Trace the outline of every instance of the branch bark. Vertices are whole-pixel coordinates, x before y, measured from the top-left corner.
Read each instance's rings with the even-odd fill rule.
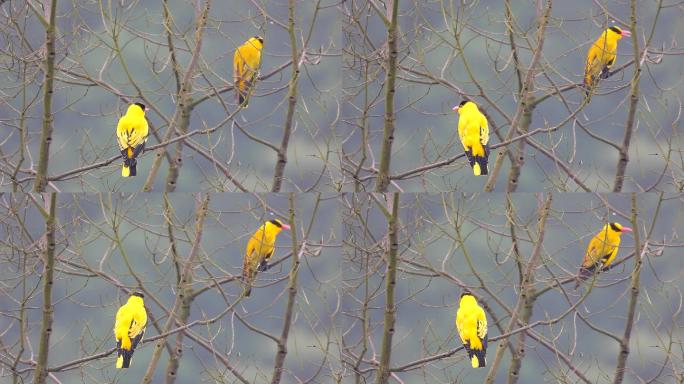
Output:
[[[392,146],[394,138],[395,121],[394,102],[398,52],[397,45],[398,36],[397,31],[398,8],[399,0],[392,0],[392,8],[391,21],[387,29],[388,54],[387,58],[385,84],[386,89],[385,100],[385,106],[384,127],[380,167],[376,183],[376,192],[386,192],[390,183],[390,167]]]
[[[635,116],[638,103],[639,93],[639,84],[641,69],[637,28],[636,0],[631,0],[631,14],[630,19],[631,27],[635,70],[630,84],[629,107],[627,122],[626,123],[622,146],[620,148],[616,174],[614,184],[613,192],[621,192],[623,187],[626,169],[629,159],[629,149],[632,135],[634,130]]]
[[[43,115],[43,121],[40,145],[38,168],[34,186],[34,192],[45,192],[48,181],[47,177],[49,158],[50,145],[52,140],[53,123],[52,108],[53,85],[55,68],[54,69],[55,54],[55,28],[57,0],[52,0],[50,4],[49,24],[46,27],[46,46],[44,76]]]
[[[390,372],[390,361],[392,345],[392,341],[395,330],[395,323],[396,309],[394,301],[394,292],[396,284],[397,257],[398,249],[397,229],[399,198],[399,194],[396,192],[392,194],[392,203],[391,214],[388,218],[388,246],[386,252],[387,262],[386,289],[384,323],[380,362],[376,379],[376,384],[384,384],[388,383]]]
[[[636,193],[631,194],[632,215],[631,222],[634,229],[633,234],[635,244],[635,248],[637,253],[635,258],[634,268],[632,272],[630,288],[631,293],[625,327],[622,339],[620,341],[620,350],[617,359],[616,369],[613,384],[621,384],[623,381],[625,369],[630,350],[629,345],[635,317],[640,287],[640,273],[644,255],[646,251],[646,247],[640,252],[641,247],[637,219],[637,204]],[[635,5],[633,0],[632,5]]]
[[[530,100],[531,91],[535,74],[535,69],[540,61],[544,40],[546,27],[548,23],[552,7],[552,0],[548,0],[546,8],[539,21],[539,27],[537,39],[537,46],[526,73],[522,91],[520,93],[520,102],[511,123],[511,127],[508,132],[505,141],[510,140],[518,130],[520,121],[524,114],[525,110],[531,107],[527,105],[533,100]],[[495,186],[497,178],[503,164],[504,155],[508,149],[504,149],[497,157],[492,171],[484,187],[484,192],[492,192]]]
[[[291,227],[292,245],[292,264],[289,273],[288,294],[288,298],[281,335],[277,343],[277,352],[275,360],[273,376],[271,382],[272,384],[276,384],[280,383],[282,376],[284,363],[287,353],[287,344],[293,316],[294,312],[294,305],[296,301],[298,273],[299,269],[301,254],[305,246],[303,243],[300,249],[297,239],[297,229],[295,221],[295,210],[294,193],[289,193],[289,222]]]
[[[527,300],[528,291],[528,287],[531,283],[534,270],[541,255],[541,250],[545,232],[546,221],[549,213],[553,195],[549,193],[547,198],[540,210],[539,215],[538,237],[524,273],[521,285],[521,292],[506,329],[506,333],[511,332],[517,323],[523,303]],[[492,384],[494,382],[498,368],[502,360],[504,352],[506,348],[506,343],[507,339],[504,339],[498,344],[493,362],[485,380],[485,384]]]
[[[168,318],[164,326],[164,332],[168,332],[172,327],[175,321],[180,321],[180,313],[176,314],[183,307],[184,294],[191,288],[192,280],[191,275],[193,266],[197,257],[198,257],[204,222],[210,198],[210,194],[206,194],[196,210],[195,238],[183,267],[181,278],[175,301]],[[151,382],[163,349],[165,338],[161,338],[156,344],[149,364],[141,383],[146,384],[152,383]],[[198,194],[198,199],[201,195],[202,194]]]
[[[300,56],[297,46],[297,41],[295,33],[295,0],[289,0],[288,5],[288,31],[290,39],[292,60],[292,73],[288,88],[288,107],[281,145],[277,152],[277,161],[275,166],[273,182],[271,192],[280,192],[285,167],[287,163],[287,151],[292,130],[297,100],[298,80],[300,72],[300,66],[302,65],[304,57],[304,51]]]
[[[211,0],[207,0],[204,8],[198,17],[195,38],[196,46],[195,46],[192,58],[182,82],[180,90],[178,94],[178,110],[180,114],[180,118],[178,126],[178,135],[183,135],[187,133],[190,123],[190,119],[193,108],[192,98],[190,95],[192,91],[192,76],[197,65],[201,48],[204,29],[207,19],[209,10],[211,6]],[[165,192],[171,192],[175,191],[180,170],[182,166],[182,153],[184,140],[176,142],[174,155],[169,165],[165,186]],[[173,124],[169,126],[169,133],[173,135],[175,127]],[[174,73],[178,73],[177,68],[174,66]],[[153,165],[158,165],[158,157]],[[147,182],[145,187],[148,187]]]
[[[50,336],[52,332],[53,314],[52,302],[51,300],[53,284],[54,261],[55,247],[55,221],[56,199],[56,193],[49,193],[50,198],[49,213],[45,221],[45,244],[43,282],[43,297],[42,322],[37,363],[34,376],[33,384],[45,384],[48,374],[48,360]]]

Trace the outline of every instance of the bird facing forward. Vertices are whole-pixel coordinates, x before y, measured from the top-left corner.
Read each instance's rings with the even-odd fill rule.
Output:
[[[248,106],[250,94],[258,73],[261,61],[261,54],[264,44],[264,39],[259,36],[253,36],[235,50],[233,62],[233,76],[234,86],[236,93],[236,98],[239,106],[246,108]]]
[[[595,270],[600,267],[600,271],[609,266],[616,258],[621,240],[620,235],[625,232],[632,232],[631,228],[623,226],[615,221],[605,225],[600,232],[593,237],[589,244],[586,252],[584,256],[583,262],[579,270],[578,279],[575,289],[577,289],[582,281],[593,275]]]
[[[131,294],[126,304],[120,307],[116,314],[114,330],[116,342],[117,353],[116,368],[129,368],[132,358],[133,353],[143,337],[147,320],[147,316],[143,300],[144,294],[136,292]]]
[[[459,136],[470,164],[476,176],[488,174],[488,164],[489,148],[487,145],[489,138],[489,132],[487,119],[479,110],[477,106],[473,101],[465,100],[451,109],[459,113],[458,132]]]
[[[242,280],[246,287],[245,292],[246,297],[250,296],[252,283],[257,271],[264,271],[268,269],[268,262],[275,250],[275,243],[277,236],[283,229],[290,230],[290,226],[281,222],[280,220],[276,219],[266,222],[255,232],[248,242],[243,263]]]
[[[608,77],[611,68],[614,64],[616,60],[616,55],[618,42],[621,38],[631,36],[631,32],[627,30],[623,30],[616,26],[612,26],[604,31],[602,35],[593,43],[588,52],[585,68],[584,85],[587,97],[589,97],[591,90],[595,87],[598,82],[599,78],[604,78]]]
[[[118,144],[124,161],[121,173],[122,177],[136,176],[137,172],[136,166],[137,164],[137,157],[143,152],[149,133],[148,123],[145,117],[146,107],[140,103],[135,103],[130,105],[125,115],[120,118],[116,130]]]
[[[474,296],[468,292],[464,292],[461,297],[455,321],[456,327],[472,365],[473,368],[480,368],[486,366],[487,334],[487,321],[484,310],[478,304]]]

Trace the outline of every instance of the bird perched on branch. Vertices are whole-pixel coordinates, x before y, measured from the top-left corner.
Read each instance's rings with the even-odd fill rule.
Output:
[[[583,260],[582,265],[579,270],[578,279],[575,289],[579,287],[581,281],[583,281],[594,274],[594,272],[599,266],[601,271],[609,266],[613,261],[617,254],[621,240],[620,235],[625,232],[632,232],[631,228],[623,226],[615,221],[605,225],[600,232],[593,237],[589,244]]]
[[[268,269],[268,261],[274,253],[275,247],[275,243],[277,236],[283,229],[290,230],[290,226],[281,222],[280,220],[276,219],[266,222],[255,232],[248,242],[244,259],[242,277],[243,282],[246,286],[245,291],[245,296],[250,296],[252,283],[257,271],[264,271]]]
[[[233,63],[233,75],[234,87],[236,92],[236,96],[239,106],[247,108],[250,94],[258,73],[261,61],[261,53],[264,43],[264,39],[258,35],[250,38],[242,45],[238,47],[235,51]]]
[[[125,115],[120,118],[116,130],[119,147],[124,160],[121,174],[123,177],[136,176],[137,172],[136,168],[137,162],[137,158],[143,151],[149,134],[148,123],[145,117],[145,113],[147,109],[144,104],[139,103],[135,103],[130,105]]]
[[[460,302],[455,321],[458,333],[463,343],[473,368],[480,368],[486,366],[487,334],[487,322],[484,310],[478,304],[474,296],[468,292],[464,292],[461,296]]]
[[[627,37],[631,36],[631,32],[627,30],[623,30],[616,26],[612,26],[604,31],[602,35],[595,41],[588,51],[585,69],[584,86],[587,97],[589,97],[592,90],[598,82],[599,78],[607,78],[610,72],[610,68],[614,65],[616,58],[616,54],[618,42],[622,37]]]
[[[489,138],[489,132],[487,119],[479,110],[477,106],[473,101],[465,100],[451,109],[459,113],[458,133],[468,159],[473,171],[476,176],[488,174],[488,164],[489,148],[487,145]]]
[[[129,368],[132,358],[133,353],[143,337],[147,320],[147,316],[143,300],[144,294],[136,292],[131,294],[126,304],[120,307],[116,315],[114,330],[116,342],[117,353],[116,368]]]

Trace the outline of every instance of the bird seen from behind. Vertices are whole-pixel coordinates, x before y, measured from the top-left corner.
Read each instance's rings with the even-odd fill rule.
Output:
[[[129,106],[126,114],[119,119],[116,130],[118,145],[124,161],[121,173],[122,177],[136,176],[137,172],[137,157],[143,152],[149,133],[148,123],[145,117],[145,113],[147,109],[144,104],[138,103],[134,103]]]
[[[481,368],[486,366],[487,334],[487,321],[484,310],[480,307],[475,298],[470,292],[464,292],[461,297],[455,321],[456,327],[472,365],[473,368]]]
[[[126,304],[120,307],[116,314],[114,330],[116,342],[117,353],[116,368],[129,368],[130,366],[133,354],[136,348],[143,338],[147,321],[147,316],[144,304],[144,294],[136,292],[131,294]]]
[[[489,148],[487,145],[489,138],[489,132],[487,119],[479,110],[477,106],[473,101],[465,100],[451,109],[459,113],[458,130],[458,134],[464,148],[465,153],[472,168],[475,176],[488,175],[488,164]]]

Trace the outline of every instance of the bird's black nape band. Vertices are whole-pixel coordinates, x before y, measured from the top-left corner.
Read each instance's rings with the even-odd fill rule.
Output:
[[[466,290],[464,291],[463,291],[460,297],[462,298],[467,295],[471,295],[471,296],[473,295],[472,292],[471,292],[467,290]]]
[[[610,225],[611,229],[616,232],[621,232],[621,230],[616,224],[616,223],[611,222]]]
[[[471,100],[465,99],[461,101],[459,105],[459,107],[463,107],[466,103],[470,101]]]
[[[144,298],[144,295],[142,293],[138,292],[135,292],[130,295],[132,296],[136,296],[142,298]]]
[[[270,220],[270,224],[271,223],[276,226],[280,228],[282,228],[282,224],[277,220],[273,219],[275,220]]]
[[[146,110],[146,106],[144,104],[140,103],[133,103],[138,106],[144,111]]]
[[[622,34],[622,31],[619,27],[613,26],[612,27],[608,28],[612,31],[618,34]]]
[[[259,42],[263,44],[264,40],[261,36],[256,35],[256,36],[253,37],[259,41]]]

